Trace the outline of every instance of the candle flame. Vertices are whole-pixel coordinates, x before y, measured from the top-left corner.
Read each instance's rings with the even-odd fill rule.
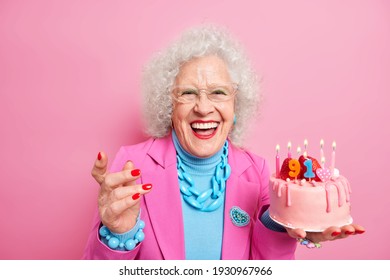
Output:
[[[291,148],[291,142],[290,143],[289,141],[287,146],[289,151]]]
[[[324,144],[324,140],[322,138],[320,142],[320,147],[323,148]]]
[[[301,152],[301,148],[299,147],[298,146],[297,150],[298,156]]]
[[[276,146],[276,152],[278,153],[280,149],[280,147],[278,143]]]
[[[336,143],[337,142],[333,141],[332,146],[333,150],[337,149],[336,148]]]
[[[304,158],[307,158],[307,153],[306,150],[303,154]]]
[[[321,163],[324,164],[325,162],[325,157],[322,157],[321,159]]]
[[[305,138],[304,143],[305,149],[308,145],[308,140],[306,139]]]

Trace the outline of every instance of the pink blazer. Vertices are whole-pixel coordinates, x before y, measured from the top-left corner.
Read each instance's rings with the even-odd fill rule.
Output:
[[[179,260],[185,258],[184,234],[180,191],[179,190],[176,163],[176,152],[170,135],[160,139],[151,139],[136,145],[121,147],[111,167],[111,172],[121,171],[126,161],[131,160],[142,173],[139,183],[153,183],[153,188],[150,193],[142,197],[141,206],[141,218],[145,223],[145,239],[133,251],[113,251],[100,241],[98,231],[101,223],[98,214],[96,214],[93,227],[88,239],[83,258],[88,259],[106,259]],[[259,220],[259,216],[267,207],[269,203],[268,189],[269,173],[265,160],[230,144],[228,161],[231,166],[232,172],[226,186],[226,190],[222,252],[222,259],[246,260],[251,259],[294,259],[294,254],[297,242],[285,233],[275,232],[266,228]],[[242,227],[235,226],[230,219],[229,212],[233,206],[238,206],[249,214],[251,218],[249,225]]]

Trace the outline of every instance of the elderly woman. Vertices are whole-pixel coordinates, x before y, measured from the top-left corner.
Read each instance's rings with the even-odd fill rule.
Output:
[[[256,77],[239,45],[224,31],[215,27],[200,27],[184,33],[180,39],[151,61],[144,71],[143,90],[145,100],[144,109],[148,131],[152,138],[140,144],[121,147],[108,173],[108,159],[105,153],[100,152],[91,173],[101,186],[98,201],[98,213],[84,253],[85,259],[293,259],[298,238],[308,237],[315,242],[343,238],[354,232],[364,231],[360,226],[351,225],[340,228],[332,227],[321,233],[307,233],[299,229],[285,229],[270,220],[267,209],[269,202],[268,194],[269,170],[264,160],[240,147],[241,139],[245,127],[256,112],[260,98],[258,91]]]

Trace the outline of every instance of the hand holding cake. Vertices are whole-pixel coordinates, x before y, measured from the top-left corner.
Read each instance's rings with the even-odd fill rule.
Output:
[[[286,228],[288,234],[293,238],[300,240],[310,240],[312,243],[317,244],[321,242],[341,239],[357,234],[361,234],[365,232],[365,228],[360,225],[355,224],[351,224],[340,227],[331,226],[326,229],[322,232],[307,232],[302,229],[298,229]]]
[[[270,179],[270,184],[269,188],[271,205],[270,206],[270,217],[276,222],[284,226],[291,237],[301,239],[306,238],[315,243],[342,238],[355,234],[360,234],[365,231],[363,227],[352,223],[350,198],[351,192],[351,187],[347,179],[341,175],[335,167],[335,157],[336,143],[333,141],[332,148],[331,163],[329,167],[325,167],[325,160],[323,148],[324,144],[322,139],[320,143],[320,149],[321,165],[316,158],[309,156],[307,150],[308,143],[305,139],[303,155],[300,155],[301,151],[300,147],[297,148],[297,159],[293,159],[291,151],[291,143],[289,142],[287,146],[288,150],[287,157],[280,166],[280,145],[276,146],[276,172]]]

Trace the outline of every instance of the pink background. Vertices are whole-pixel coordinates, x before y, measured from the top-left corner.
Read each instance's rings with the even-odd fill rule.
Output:
[[[261,118],[252,124],[246,147],[263,156],[274,166],[275,144],[280,143],[284,156],[288,140],[292,140],[294,152],[306,137],[309,141],[309,154],[318,155],[320,138],[324,138],[329,163],[331,141],[337,140],[337,166],[352,184],[352,211],[355,221],[366,227],[367,233],[342,241],[325,243],[321,250],[310,250],[299,246],[297,259],[390,259],[389,188],[388,184],[390,144],[389,114],[390,32],[390,5],[385,0],[349,1],[211,1],[207,0],[187,1],[136,1],[52,1],[48,0],[28,1],[2,0],[0,4],[0,110],[1,126],[0,167],[1,173],[0,196],[0,259],[77,259],[81,257],[95,207],[98,188],[89,173],[99,149],[106,151],[111,160],[121,145],[135,143],[145,138],[141,131],[139,82],[142,67],[152,54],[165,46],[183,29],[202,22],[212,22],[227,26],[246,47],[256,69],[262,77],[265,96]]]

